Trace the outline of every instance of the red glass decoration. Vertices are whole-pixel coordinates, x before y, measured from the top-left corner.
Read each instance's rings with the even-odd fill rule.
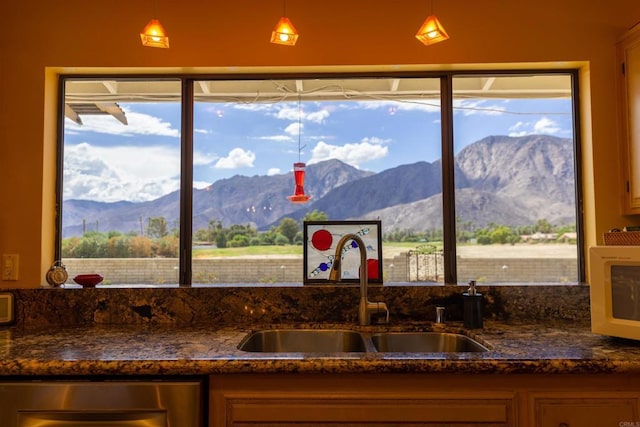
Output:
[[[305,167],[305,163],[300,162],[294,163],[294,167],[295,189],[294,194],[287,198],[293,203],[304,203],[308,202],[311,198],[311,196],[305,194],[304,185]]]

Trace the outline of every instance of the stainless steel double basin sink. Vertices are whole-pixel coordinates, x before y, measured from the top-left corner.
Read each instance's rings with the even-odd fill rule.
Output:
[[[380,332],[368,333],[351,330],[337,329],[272,329],[253,332],[247,335],[238,346],[240,350],[250,352],[300,353],[387,352],[418,353],[485,352],[489,349],[479,342],[463,334],[446,332]]]

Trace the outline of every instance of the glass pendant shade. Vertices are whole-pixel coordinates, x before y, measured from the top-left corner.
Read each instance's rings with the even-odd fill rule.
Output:
[[[305,168],[305,163],[299,162],[294,164],[294,171],[295,187],[294,194],[287,197],[292,203],[304,203],[308,202],[311,198],[311,196],[305,194],[304,186]]]
[[[425,21],[416,34],[416,38],[426,45],[430,45],[439,42],[449,39],[448,35],[439,21],[435,15],[430,15]]]
[[[147,25],[143,29],[140,35],[143,46],[165,48],[169,48],[169,39],[164,28],[160,22],[155,19],[151,19]]]
[[[295,28],[292,23],[287,17],[282,16],[276,25],[272,33],[271,39],[271,43],[286,45],[292,46],[295,45],[299,36]]]

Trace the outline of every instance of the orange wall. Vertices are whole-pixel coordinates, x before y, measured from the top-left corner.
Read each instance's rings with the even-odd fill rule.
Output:
[[[237,0],[226,2],[207,0],[158,0],[158,15],[171,37],[171,49],[142,48],[138,34],[154,10],[154,0],[119,2],[72,0],[57,2],[8,0],[0,4],[0,253],[20,254],[20,281],[0,283],[3,287],[35,287],[44,282],[44,273],[53,260],[53,235],[56,72],[78,72],[77,67],[169,67],[192,73],[198,67],[232,67],[242,72],[243,67],[324,66],[414,65],[426,68],[440,64],[473,64],[547,62],[554,66],[580,63],[586,80],[582,94],[586,211],[588,245],[596,242],[607,228],[626,223],[620,212],[621,189],[618,176],[615,41],[640,18],[639,0],[612,0],[605,2],[577,0],[483,0],[434,0],[434,9],[452,39],[426,48],[413,37],[429,11],[428,0],[287,0],[287,14],[302,35],[294,48],[269,44],[270,31],[282,12],[282,0]]]

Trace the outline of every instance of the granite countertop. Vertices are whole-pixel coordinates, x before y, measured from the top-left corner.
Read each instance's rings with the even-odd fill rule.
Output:
[[[381,327],[361,327],[353,325],[277,325],[215,329],[211,327],[185,328],[135,325],[51,328],[34,330],[11,328],[0,330],[0,376],[49,375],[69,376],[80,375],[206,375],[220,373],[500,373],[537,373],[546,374],[569,373],[640,373],[640,341],[617,339],[591,334],[589,325],[568,323],[530,324],[510,324],[486,321],[482,330],[463,331],[461,324],[453,322],[437,330],[467,334],[488,346],[491,351],[479,353],[344,353],[331,354],[259,353],[239,351],[237,345],[247,333],[254,330],[290,327],[338,328],[374,332]],[[385,330],[433,330],[433,324],[382,327]]]

